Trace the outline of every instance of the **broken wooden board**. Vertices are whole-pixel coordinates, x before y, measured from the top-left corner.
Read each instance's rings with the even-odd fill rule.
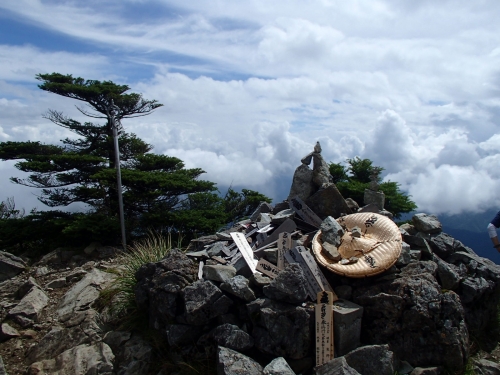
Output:
[[[316,339],[316,366],[320,366],[334,358],[334,342],[333,299],[333,293],[326,291],[322,291],[317,294],[317,303],[315,306],[315,317]]]
[[[279,227],[275,229],[271,235],[263,242],[265,243],[260,244],[259,249],[269,244],[278,240],[279,238],[279,234],[285,232],[286,232],[290,233],[295,231],[296,229],[296,225],[294,221],[288,218],[279,226]]]
[[[274,279],[278,274],[281,271],[275,265],[269,262],[262,258],[258,261],[256,268],[256,270]]]
[[[322,222],[321,218],[317,215],[297,196],[296,196],[290,200],[289,204],[291,209],[303,220],[307,223],[317,228],[321,226]]]
[[[257,260],[254,259],[253,251],[248,242],[245,235],[242,233],[236,232],[232,232],[231,235],[237,247],[241,253],[245,261],[249,267],[253,274],[256,270]]]
[[[301,246],[298,246],[285,253],[285,259],[290,263],[298,263],[302,268],[306,281],[306,287],[310,299],[314,301],[318,293],[322,291],[327,291],[332,292],[335,302],[338,298],[333,291],[333,290],[319,268],[313,257],[305,247]]]
[[[243,235],[246,237],[244,238],[248,238],[250,237],[258,231],[258,228],[254,228],[249,232]],[[229,246],[226,248],[230,251],[234,250],[236,247],[236,243],[234,243]],[[229,234],[231,234],[231,237],[233,233],[238,233],[242,234],[244,233],[239,232],[233,232]],[[233,256],[232,254],[231,256]],[[234,241],[234,238],[233,239]]]

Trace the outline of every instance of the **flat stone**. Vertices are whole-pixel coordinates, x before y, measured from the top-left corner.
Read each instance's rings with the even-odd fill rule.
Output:
[[[315,375],[362,375],[349,365],[344,357],[338,357],[331,360],[320,366],[316,367]]]
[[[263,369],[261,365],[252,359],[238,352],[225,347],[219,346],[217,352],[217,375],[262,375]]]
[[[60,354],[56,357],[52,359],[48,359],[33,363],[28,370],[28,374],[83,374],[106,375],[112,374],[114,370],[113,364],[114,356],[110,347],[104,343],[99,343],[92,345],[80,345],[70,349]]]
[[[53,280],[46,284],[46,288],[56,289],[65,287],[67,284],[66,277],[64,277],[57,279]]]
[[[442,225],[438,219],[435,215],[429,215],[424,213],[420,213],[412,216],[412,222],[414,226],[418,231],[430,234],[433,233],[440,233],[442,230]]]
[[[11,278],[17,275],[22,272],[26,269],[26,263],[20,258],[14,255],[4,251],[0,251],[0,282]]]
[[[384,210],[385,202],[385,194],[381,191],[374,191],[370,189],[365,189],[364,194],[364,204],[368,205],[372,204],[376,205],[379,210]]]
[[[211,332],[211,336],[217,345],[241,352],[246,351],[252,348],[254,344],[254,340],[250,335],[239,328],[238,326],[226,323],[218,326]]]
[[[19,337],[21,335],[20,334],[17,330],[6,323],[2,323],[0,327],[0,342],[3,342],[15,337]]]
[[[344,234],[344,230],[340,224],[332,217],[328,215],[323,221],[320,227],[321,231],[321,238],[323,242],[326,242],[338,247],[340,246],[342,237]]]
[[[337,247],[327,242],[323,242],[322,247],[322,252],[329,258],[334,261],[339,261],[343,258],[339,252]]]
[[[75,313],[79,311],[84,311],[90,309],[92,305],[99,296],[100,291],[113,280],[115,279],[116,275],[98,270],[99,269],[94,269],[87,273],[84,278],[77,283],[70,289],[66,293],[59,304],[57,311],[57,314],[62,322],[72,318]]]
[[[478,360],[474,361],[474,368],[476,372],[477,375],[500,375],[500,364],[487,360],[483,358],[483,359]]]
[[[362,375],[394,375],[394,363],[393,365],[394,357],[393,352],[389,350],[389,345],[371,345],[358,348],[345,355],[345,358],[348,364]]]
[[[355,349],[360,345],[361,326],[363,313],[363,307],[360,306],[354,303],[343,299],[340,299],[334,302],[333,312],[334,314],[334,347],[337,355],[342,356]]]
[[[286,361],[283,357],[279,357],[274,359],[265,367],[263,371],[263,375],[295,375],[295,373],[290,367]]]
[[[321,187],[321,188],[304,202],[322,219],[324,219],[329,216],[336,218],[340,217],[343,214],[350,214],[351,210],[347,205],[343,197],[336,187],[332,182]]]
[[[313,171],[309,166],[305,164],[301,164],[295,171],[293,176],[291,188],[287,199],[290,200],[296,196],[300,198],[305,201],[308,198],[315,192],[317,191],[317,188],[313,182]]]
[[[202,325],[207,324],[210,320],[227,312],[232,303],[230,299],[222,293],[220,289],[215,286],[212,282],[204,280],[198,280],[184,289],[183,292],[185,307],[185,319],[188,324],[195,325]]]
[[[234,277],[237,271],[235,267],[228,265],[205,265],[203,268],[203,279],[210,280],[220,282],[225,282]]]
[[[269,298],[280,301],[296,304],[304,302],[307,297],[306,282],[304,274],[299,264],[289,264],[285,269],[278,274],[276,278],[271,281],[271,283],[263,288],[263,293]]]
[[[256,299],[255,295],[253,291],[249,286],[249,280],[242,276],[238,275],[221,284],[220,289],[229,293],[247,302],[252,301]]]
[[[40,288],[36,287],[32,287],[29,293],[25,295],[18,305],[12,309],[8,312],[8,316],[12,317],[13,319],[23,327],[26,327],[38,320],[39,315],[43,309],[48,303],[49,298]]]

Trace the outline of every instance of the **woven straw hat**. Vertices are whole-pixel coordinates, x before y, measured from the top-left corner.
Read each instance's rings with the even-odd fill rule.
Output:
[[[338,218],[337,222],[344,227],[346,231],[338,250],[343,259],[348,259],[354,256],[360,259],[355,263],[343,265],[327,257],[323,251],[321,237],[321,231],[318,231],[313,240],[312,247],[314,255],[319,263],[333,272],[347,277],[360,278],[376,275],[383,272],[391,267],[397,260],[401,254],[402,246],[402,240],[400,231],[396,224],[388,218],[380,214],[368,213],[357,213]],[[362,233],[361,237],[352,237],[350,231],[355,227],[359,227]]]

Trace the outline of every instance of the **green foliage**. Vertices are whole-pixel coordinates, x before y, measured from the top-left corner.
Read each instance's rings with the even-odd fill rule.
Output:
[[[339,182],[343,182],[348,180],[348,176],[346,167],[339,163],[330,163],[329,168],[330,173],[333,179],[333,183],[338,184]]]
[[[153,146],[146,143],[133,134],[126,133],[121,126],[120,119],[146,115],[162,105],[155,100],[144,100],[140,94],[128,93],[129,87],[108,81],[86,80],[56,73],[37,75],[40,89],[87,103],[86,109],[77,108],[89,117],[107,120],[102,124],[88,122],[82,123],[64,116],[61,112],[49,110],[45,117],[57,125],[69,130],[78,136],[74,139],[68,138],[61,140],[61,145],[50,145],[32,141],[0,143],[0,160],[17,160],[16,168],[29,174],[26,178],[10,178],[14,183],[40,189],[39,200],[47,206],[57,208],[83,202],[90,210],[86,213],[66,214],[60,211],[50,213],[36,213],[9,223],[1,222],[0,233],[12,233],[11,237],[0,240],[3,246],[24,248],[42,242],[46,245],[84,238],[87,242],[92,240],[109,243],[119,239],[118,210],[114,144],[113,139],[113,117],[118,121],[119,146],[125,217],[128,236],[143,236],[149,228],[164,232],[166,227],[191,236],[212,232],[227,222],[249,214],[261,201],[271,201],[266,196],[251,190],[244,190],[240,193],[230,189],[224,198],[218,195],[215,183],[199,179],[204,172],[201,168],[186,169],[182,160],[172,156],[152,154]],[[23,226],[30,224],[41,228],[46,224],[52,240],[44,239],[44,232],[37,229],[32,233]],[[3,219],[7,214],[12,220],[15,210],[4,205],[0,206]],[[43,239],[36,239],[34,233],[39,233]]]
[[[158,262],[168,254],[172,248],[172,240],[171,236],[166,237],[160,234],[153,232],[149,232],[143,240],[136,241],[127,251],[118,257],[117,262],[121,267],[116,271],[117,276],[110,286],[102,291],[99,303],[101,308],[106,307],[110,308],[112,314],[120,316],[130,317],[132,320],[124,319],[120,324],[129,324],[133,321],[137,308],[134,289],[137,281],[135,275],[138,269],[144,264]]]
[[[364,195],[365,189],[369,188],[370,179],[373,169],[378,168],[380,172],[385,169],[373,166],[373,162],[368,159],[363,159],[356,157],[351,159],[346,159],[347,167],[336,163],[330,163],[329,167],[330,173],[334,178],[334,182],[344,198],[351,198],[360,204],[364,202]],[[400,185],[396,182],[389,181],[381,182],[380,175],[378,179],[379,185],[379,190],[385,193],[385,209],[391,212],[397,220],[402,214],[417,210],[416,204],[412,201],[410,196],[400,190]]]

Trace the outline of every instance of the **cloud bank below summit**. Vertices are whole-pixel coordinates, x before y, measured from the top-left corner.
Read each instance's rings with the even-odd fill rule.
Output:
[[[208,172],[203,178],[217,182],[222,192],[230,185],[258,190],[280,201],[287,196],[294,170],[319,139],[325,160],[339,163],[355,156],[372,159],[376,165],[385,166],[384,179],[399,182],[423,212],[456,214],[468,211],[477,212],[499,206],[500,158],[500,27],[496,19],[500,4],[494,0],[477,3],[459,1],[404,3],[388,0],[342,2],[325,0],[234,3],[226,0],[211,4],[196,0],[186,4],[177,0],[89,2],[83,5],[69,1],[5,0],[1,5],[6,36],[0,39],[0,141],[38,140],[49,144],[71,135],[40,116],[49,108],[59,110],[81,121],[88,121],[74,107],[75,101],[37,90],[35,74],[56,71],[90,79],[113,80],[165,105],[150,116],[124,121],[124,127],[155,146],[154,151],[180,157],[188,167],[199,167]],[[8,176],[23,176],[11,163],[0,163],[0,200],[14,195],[19,206],[29,209],[36,204],[31,190],[8,183]]]

